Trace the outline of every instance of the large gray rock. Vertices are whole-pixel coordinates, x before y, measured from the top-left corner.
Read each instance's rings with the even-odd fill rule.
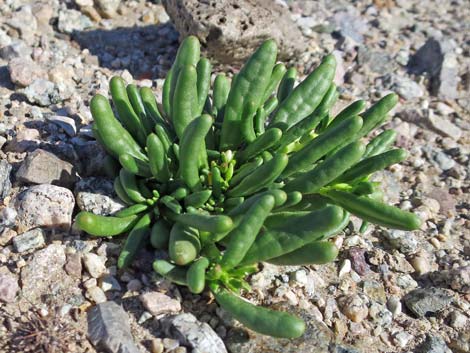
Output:
[[[223,342],[220,338],[207,323],[202,323],[197,320],[195,316],[189,313],[185,313],[179,315],[167,318],[164,320],[163,325],[165,331],[169,336],[179,340],[183,344],[192,348],[193,352],[204,353],[228,353]]]
[[[42,149],[38,149],[29,154],[27,158],[23,162],[16,174],[17,181],[18,180],[25,183],[40,184],[52,184],[67,187],[72,187],[77,178],[73,165],[67,162],[62,160],[53,154]]]
[[[271,0],[232,0],[210,1],[184,0],[164,0],[163,3],[167,12],[174,23],[182,38],[191,35],[197,36],[210,56],[224,64],[237,64],[245,61],[262,42],[269,38],[275,39],[279,47],[279,59],[285,59],[304,49],[305,44],[302,40],[302,35],[299,28],[291,20],[289,11],[281,5]]]
[[[117,304],[109,301],[97,305],[87,312],[88,329],[88,337],[95,347],[102,349],[103,351],[115,353],[141,353],[135,344],[130,329],[129,318],[123,308]]]
[[[18,233],[24,232],[37,227],[42,227],[68,230],[70,228],[73,209],[75,201],[71,191],[62,187],[46,184],[42,184],[27,189],[18,194],[15,200],[15,205],[18,213],[17,220]]]

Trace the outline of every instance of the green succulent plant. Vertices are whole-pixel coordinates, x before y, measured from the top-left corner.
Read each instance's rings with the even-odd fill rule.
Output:
[[[200,45],[196,37],[188,37],[182,42],[173,65],[164,82],[162,102],[158,105],[151,89],[125,83],[119,76],[111,79],[110,90],[117,119],[107,98],[96,94],[90,105],[94,121],[93,129],[95,136],[118,167],[114,184],[116,193],[128,207],[112,216],[101,216],[86,212],[79,213],[76,219],[78,226],[90,235],[108,237],[128,233],[118,260],[118,268],[129,266],[141,248],[149,245],[167,252],[168,258],[157,258],[152,267],[159,274],[197,294],[209,287],[220,305],[248,328],[271,336],[292,338],[302,336],[305,323],[294,315],[253,305],[238,296],[241,290],[251,290],[246,278],[258,270],[258,263],[263,261],[279,265],[300,265],[328,263],[336,258],[339,249],[328,239],[346,227],[351,213],[363,220],[363,228],[370,222],[385,227],[408,230],[418,229],[420,220],[413,214],[383,203],[380,184],[369,180],[372,174],[404,159],[405,150],[391,148],[396,134],[391,130],[386,130],[365,144],[361,140],[386,120],[387,114],[398,102],[395,94],[386,95],[365,111],[365,101],[357,100],[334,117],[329,113],[338,96],[333,80],[336,66],[334,56],[328,55],[303,81],[296,85],[297,71],[276,62],[277,47],[273,40],[265,41],[231,80],[223,74],[217,74],[211,88],[211,63],[200,55]]]

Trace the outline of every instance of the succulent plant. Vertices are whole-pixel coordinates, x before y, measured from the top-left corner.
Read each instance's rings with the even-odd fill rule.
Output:
[[[241,290],[251,290],[246,278],[258,270],[258,263],[263,261],[279,265],[300,265],[328,263],[336,258],[339,249],[329,239],[348,225],[350,213],[362,219],[364,229],[368,222],[390,228],[413,230],[421,225],[415,215],[384,203],[379,183],[370,180],[372,174],[406,158],[405,150],[391,148],[396,134],[391,130],[386,130],[366,143],[361,140],[386,121],[387,113],[397,104],[397,96],[390,93],[364,111],[366,102],[358,100],[333,117],[330,112],[339,94],[333,82],[336,64],[334,56],[329,55],[297,86],[297,71],[276,62],[276,43],[271,40],[264,42],[231,81],[225,74],[217,74],[211,88],[211,63],[200,55],[200,45],[196,37],[188,37],[182,42],[173,65],[164,82],[162,103],[158,105],[151,89],[126,83],[119,77],[111,78],[110,89],[116,117],[107,98],[96,94],[90,105],[94,121],[93,129],[96,139],[103,145],[116,169],[114,186],[117,194],[128,207],[112,216],[101,216],[86,212],[79,213],[76,219],[78,226],[90,235],[108,237],[128,233],[118,260],[118,268],[129,266],[141,248],[149,245],[167,252],[167,258],[157,258],[152,266],[158,274],[198,294],[208,287],[220,305],[248,328],[267,335],[290,338],[302,336],[305,323],[294,315],[253,305],[239,296]]]

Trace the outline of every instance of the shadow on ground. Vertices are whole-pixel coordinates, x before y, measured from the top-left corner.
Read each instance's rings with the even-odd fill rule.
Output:
[[[127,69],[136,79],[153,78],[161,78],[165,76],[172,63],[178,47],[178,33],[171,24],[163,24],[161,25],[153,25],[141,27],[123,27],[107,30],[102,29],[76,32],[72,33],[72,39],[76,41],[80,46],[82,50],[86,48],[93,55],[97,56],[99,61],[100,66],[108,68],[112,70],[121,69]]]

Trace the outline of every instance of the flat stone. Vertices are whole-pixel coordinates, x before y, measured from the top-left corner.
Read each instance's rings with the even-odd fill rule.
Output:
[[[162,314],[173,313],[178,313],[181,309],[181,305],[179,301],[172,298],[162,293],[158,292],[148,292],[143,294],[139,297],[143,305],[152,315],[157,316]]]
[[[55,115],[52,116],[47,119],[54,124],[55,124],[64,130],[66,134],[72,137],[76,135],[77,131],[76,125],[74,120],[71,118],[63,116]]]
[[[82,178],[76,185],[75,189],[75,193],[78,207],[83,211],[86,211],[101,215],[107,215],[112,214],[124,208],[126,206],[116,197],[114,190],[113,183],[110,179],[94,177]]]
[[[242,0],[226,0],[210,2],[191,0],[165,0],[163,3],[168,14],[182,38],[193,34],[200,39],[202,45],[208,52],[209,56],[222,63],[231,65],[243,63],[266,38],[273,38],[279,46],[278,59],[282,60],[304,50],[304,45],[301,32],[297,25],[292,21],[288,9],[275,2],[267,0],[254,1]]]
[[[16,295],[19,290],[18,280],[14,275],[8,274],[0,273],[0,301],[6,303],[10,303],[15,301]]]
[[[66,261],[65,248],[63,245],[53,243],[45,248],[35,252],[33,256],[21,270],[22,296],[34,304],[39,304],[44,302],[44,300],[52,300],[57,306],[69,302],[80,305],[83,301],[78,281],[67,275],[64,269]]]
[[[433,113],[430,109],[427,118],[428,126],[434,131],[438,133],[442,136],[449,137],[456,141],[460,139],[462,135],[462,130],[457,126],[447,119]]]
[[[16,174],[17,180],[29,184],[52,184],[71,188],[77,179],[75,170],[72,164],[62,160],[53,154],[42,149],[38,149],[28,155],[28,157],[24,160]]]
[[[35,79],[42,78],[46,77],[46,72],[35,62],[29,57],[18,57],[12,59],[8,64],[8,69],[10,74],[10,78],[12,82],[16,85],[20,87],[25,87],[31,84]]]
[[[13,239],[13,245],[16,252],[21,253],[31,250],[37,249],[45,245],[44,230],[37,228],[18,235]]]
[[[99,278],[101,275],[105,273],[106,269],[105,262],[102,257],[99,256],[93,253],[88,253],[84,255],[83,259],[84,265],[86,269],[91,276],[95,278]]]
[[[39,227],[51,228],[68,230],[71,226],[72,214],[75,202],[73,195],[71,191],[62,187],[47,184],[43,184],[28,188],[17,195],[15,201],[15,205],[18,213],[17,224],[18,232],[25,232],[31,229]]]
[[[12,166],[5,160],[0,160],[0,202],[2,202],[5,197],[9,194],[11,187],[11,183],[10,176],[12,168]]]
[[[195,316],[189,313],[179,314],[179,315],[167,318],[163,322],[163,326],[164,330],[167,335],[176,339],[182,344],[193,349],[193,351],[208,353],[228,353],[222,340],[207,323],[203,323],[197,320]]]
[[[414,290],[410,292],[404,297],[404,301],[406,305],[415,315],[419,317],[423,317],[429,314],[434,314],[440,311],[450,305],[454,300],[452,296],[446,291],[439,288],[432,287],[428,288],[419,288]]]
[[[336,12],[332,18],[332,22],[338,27],[339,31],[344,37],[348,37],[359,43],[363,43],[363,35],[368,31],[368,27],[367,23],[356,9],[350,6],[346,11],[340,11]]]
[[[141,353],[135,344],[131,333],[128,314],[123,309],[123,308],[114,302],[109,301],[104,303],[99,304],[90,309],[87,313],[88,329],[88,338],[96,348],[114,353]]]

